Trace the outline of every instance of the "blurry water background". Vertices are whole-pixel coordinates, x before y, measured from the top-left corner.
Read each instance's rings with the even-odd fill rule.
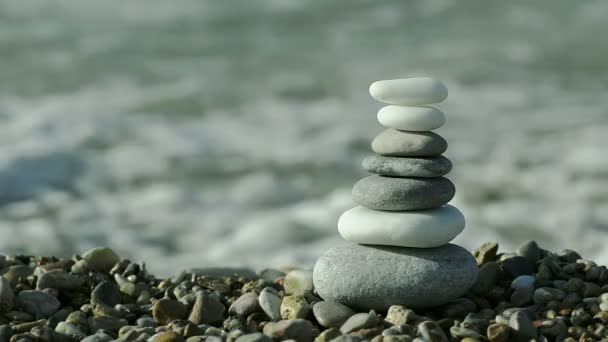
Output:
[[[146,262],[153,271],[166,275],[186,266],[256,266],[309,265],[328,247],[341,242],[335,225],[340,214],[354,205],[349,197],[352,185],[365,174],[359,166],[373,136],[382,130],[374,115],[381,106],[368,95],[367,88],[375,80],[429,74],[445,81],[451,96],[439,106],[448,113],[449,123],[437,131],[451,143],[446,155],[455,163],[450,177],[458,189],[453,203],[467,215],[467,230],[454,241],[468,248],[496,239],[507,250],[528,239],[537,239],[545,249],[578,249],[586,257],[608,262],[608,39],[608,1],[520,1],[372,1],[350,0],[162,1],[0,0],[0,252],[69,255],[97,245],[108,245],[129,258]]]

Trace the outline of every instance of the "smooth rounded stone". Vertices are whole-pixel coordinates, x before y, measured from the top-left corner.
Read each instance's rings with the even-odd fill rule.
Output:
[[[286,274],[283,285],[286,294],[303,294],[307,292],[311,292],[313,288],[312,272],[308,270],[294,269]]]
[[[254,333],[243,335],[239,337],[234,341],[236,342],[272,342],[273,340],[269,337],[261,333],[257,332],[258,333]]]
[[[386,310],[392,305],[402,305],[413,308],[419,308],[439,306],[462,296],[475,282],[478,271],[477,263],[471,254],[463,248],[456,245],[450,244],[435,248],[414,248],[350,244],[329,249],[316,262],[313,273],[315,289],[323,299],[339,302],[352,308]]]
[[[82,340],[85,336],[86,338],[86,334],[79,329],[76,325],[66,322],[59,322],[55,329],[55,332],[62,335],[66,335],[67,337],[72,338],[76,340]]]
[[[408,107],[389,105],[380,109],[377,115],[377,118],[380,124],[388,128],[410,131],[430,131],[439,128],[445,124],[446,120],[445,114],[441,111],[435,108],[426,106],[414,107]]]
[[[60,308],[61,304],[57,298],[46,292],[35,290],[23,290],[18,295],[18,301],[23,311],[33,315],[37,319],[49,317]]]
[[[15,300],[15,296],[13,290],[12,292],[11,286],[9,280],[2,276],[0,276],[0,315],[9,312],[13,308]]]
[[[358,204],[371,209],[390,211],[419,210],[437,208],[449,202],[453,197],[455,193],[455,186],[449,179],[441,177],[433,178],[401,178],[387,177],[376,175],[372,175],[362,179],[355,184],[352,191],[353,199]]]
[[[180,302],[166,298],[162,298],[155,302],[152,308],[152,313],[155,321],[161,324],[167,324],[174,320],[178,319],[182,319],[186,316],[187,310],[185,306]]]
[[[534,290],[533,297],[534,303],[539,304],[546,304],[552,301],[556,300],[558,301],[564,299],[566,294],[561,290],[548,287],[542,287]]]
[[[521,245],[517,250],[517,254],[527,259],[530,263],[534,264],[541,259],[542,252],[538,244],[534,241],[530,240]]]
[[[536,282],[536,278],[534,276],[528,275],[521,275],[514,279],[511,284],[511,288],[515,290],[520,289],[526,288],[527,289],[534,289],[534,286]]]
[[[380,323],[380,320],[377,315],[370,314],[366,313],[360,313],[353,315],[344,322],[340,328],[341,334],[347,334],[358,330],[371,328],[374,327]]]
[[[1,325],[0,326],[0,341],[9,341],[14,332],[12,328],[9,324],[3,324]]]
[[[112,307],[116,305],[121,303],[122,297],[119,286],[116,283],[108,281],[103,281],[96,286],[91,293],[91,304],[104,304]]]
[[[322,326],[328,328],[338,328],[342,326],[346,320],[356,313],[350,308],[344,305],[337,302],[331,301],[321,301],[313,304],[313,314],[318,323]]]
[[[98,333],[91,335],[81,340],[81,342],[109,342],[114,340],[111,336],[105,333]]]
[[[313,340],[313,325],[308,320],[302,319],[294,319],[292,320],[282,320],[278,322],[270,322],[264,326],[263,333],[267,336],[281,340],[292,339],[298,342],[309,342]]]
[[[305,297],[301,295],[288,295],[283,298],[280,309],[281,317],[287,320],[299,318],[306,318],[310,311],[310,306],[307,302]]]
[[[274,288],[270,287],[266,287],[261,291],[258,299],[259,305],[267,316],[272,320],[277,321],[281,319],[281,306],[282,300],[279,294]]]
[[[417,106],[442,102],[448,95],[448,91],[445,85],[439,81],[429,77],[420,77],[418,78],[410,78],[386,80],[377,81],[371,84],[369,90],[371,96],[378,101],[394,105],[409,106]]]
[[[64,290],[73,290],[78,288],[84,284],[85,279],[71,274],[63,270],[57,269],[42,273],[38,278],[36,287],[39,291],[48,288],[53,288],[61,291]]]
[[[403,131],[392,129],[387,129],[380,133],[372,140],[371,147],[373,151],[381,155],[397,157],[435,157],[444,153],[448,147],[447,141],[439,135],[433,132],[421,132]]]
[[[197,325],[202,324],[211,324],[223,321],[224,319],[225,307],[217,297],[211,294],[206,293],[203,291],[198,291],[196,294],[196,299],[188,319],[190,321]]]
[[[452,164],[450,160],[444,156],[432,157],[409,158],[405,157],[388,157],[380,155],[370,155],[363,160],[362,165],[363,169],[369,172],[386,176],[401,177],[439,177],[448,174],[452,168]]]
[[[513,341],[522,342],[526,342],[532,339],[537,337],[537,331],[528,315],[522,311],[517,311],[510,317],[509,321],[509,325],[512,330],[511,336]]]
[[[424,248],[437,247],[448,243],[461,233],[465,226],[465,219],[462,213],[456,208],[449,205],[445,205],[439,208],[426,210],[397,212],[393,211],[379,211],[360,206],[351,209],[342,214],[338,223],[338,229],[340,234],[345,240],[363,244],[368,244]]]
[[[258,295],[254,292],[249,292],[242,295],[236,300],[232,304],[229,308],[229,313],[234,315],[243,316],[247,316],[260,309]]]
[[[107,273],[119,260],[120,262],[120,257],[111,249],[107,247],[97,247],[87,251],[82,254],[82,258],[86,261],[88,267],[93,270],[99,272]]]

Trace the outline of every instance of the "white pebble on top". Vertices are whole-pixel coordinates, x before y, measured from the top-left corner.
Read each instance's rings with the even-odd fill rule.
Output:
[[[383,80],[372,83],[369,89],[370,95],[377,100],[389,104],[405,106],[419,106],[428,104],[439,103],[446,99],[448,95],[448,90],[444,84],[432,78],[424,77],[420,78],[414,78],[387,80]]]
[[[384,127],[401,130],[416,131],[430,131],[439,128],[445,124],[446,120],[445,114],[441,111],[435,108],[426,106],[416,107],[408,107],[389,105],[380,109],[377,115],[378,120]]]

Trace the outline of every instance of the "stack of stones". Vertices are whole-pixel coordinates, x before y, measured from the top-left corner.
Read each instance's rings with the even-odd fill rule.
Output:
[[[451,162],[441,154],[447,150],[447,141],[432,131],[444,125],[446,120],[443,111],[425,105],[442,102],[447,96],[447,88],[439,81],[429,78],[410,78],[374,82],[370,88],[370,93],[376,100],[389,104],[378,111],[378,120],[386,129],[373,140],[371,147],[376,154],[368,157],[363,161],[363,168],[373,174],[359,181],[353,188],[353,199],[359,206],[345,212],[338,221],[339,234],[346,240],[354,243],[329,249],[318,260],[314,269],[314,284],[318,294],[326,300],[333,300],[355,308],[385,310],[392,305],[403,305],[414,308],[426,308],[441,305],[462,296],[475,282],[478,270],[477,263],[471,254],[461,247],[450,243],[465,227],[464,215],[456,208],[447,204],[455,195],[455,187],[449,179],[442,177],[451,170]]]

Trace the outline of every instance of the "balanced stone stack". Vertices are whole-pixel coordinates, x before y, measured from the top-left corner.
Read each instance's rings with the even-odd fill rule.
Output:
[[[447,88],[439,81],[429,78],[411,78],[374,82],[370,88],[370,93],[376,100],[389,104],[378,111],[378,121],[387,128],[374,139],[371,146],[375,154],[363,160],[363,168],[373,174],[359,181],[353,188],[353,199],[359,206],[345,212],[339,219],[338,230],[343,239],[354,243],[329,249],[318,260],[314,269],[314,284],[318,294],[326,300],[333,300],[355,308],[385,310],[392,305],[403,305],[414,308],[424,308],[438,306],[462,296],[475,282],[478,270],[477,263],[471,254],[461,247],[450,243],[465,227],[464,215],[456,208],[447,204],[455,195],[455,187],[449,179],[443,177],[451,170],[452,163],[442,155],[447,149],[447,141],[432,131],[444,125],[446,120],[443,111],[425,105],[442,102],[447,96]]]

